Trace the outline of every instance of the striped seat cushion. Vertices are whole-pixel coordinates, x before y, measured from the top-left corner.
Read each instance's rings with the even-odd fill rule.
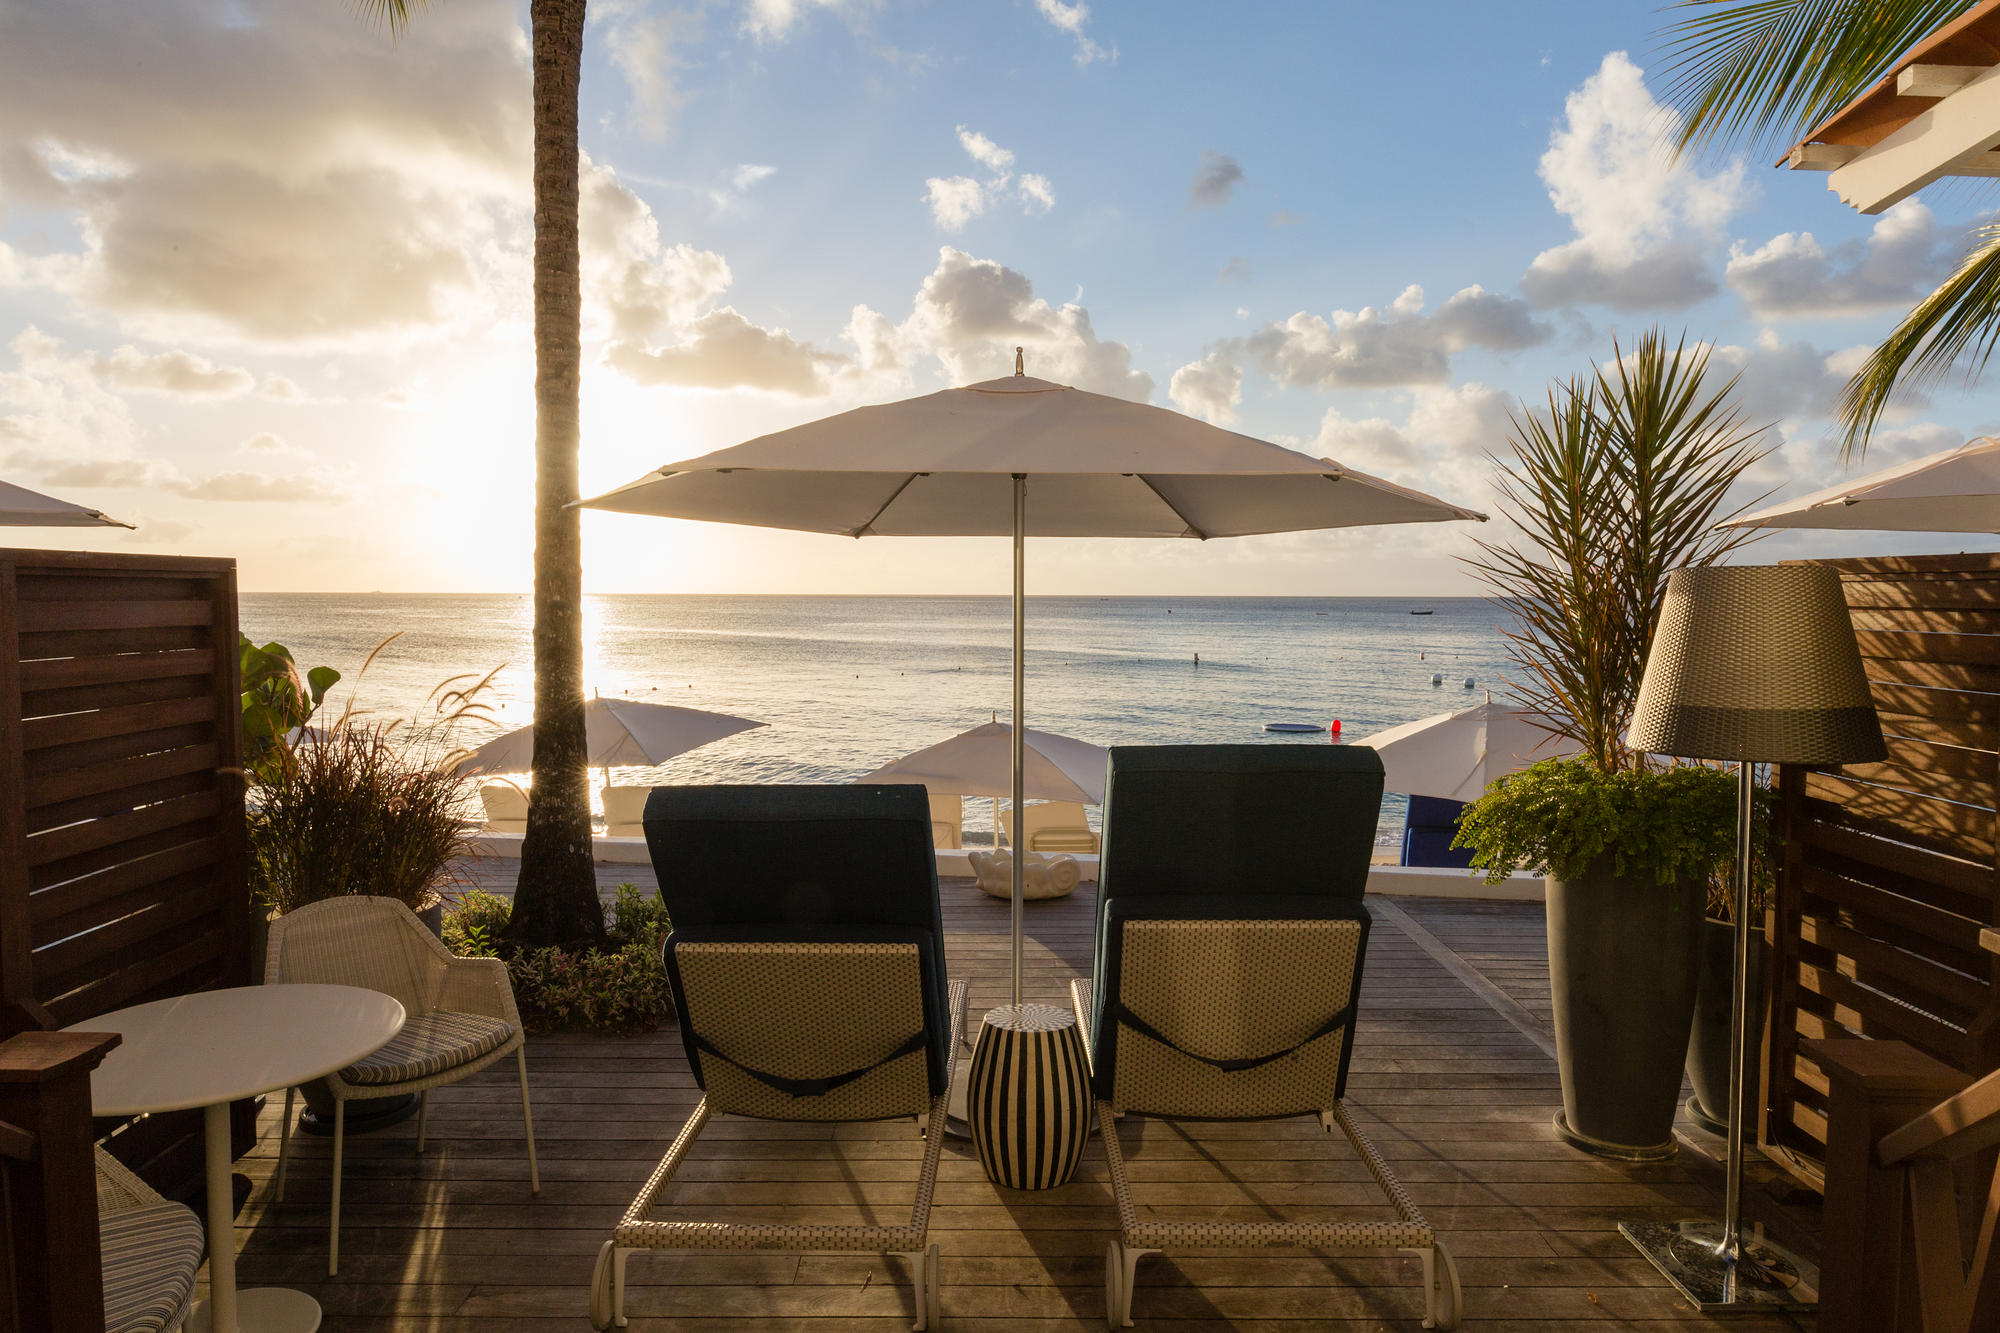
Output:
[[[177,1327],[186,1313],[204,1251],[204,1232],[192,1210],[176,1203],[164,1202],[104,1216],[99,1223],[107,1333],[157,1333]]]
[[[339,1078],[352,1085],[380,1085],[428,1078],[483,1056],[514,1036],[514,1026],[505,1020],[479,1015],[440,1011],[409,1017],[399,1034],[371,1055],[337,1072]]]

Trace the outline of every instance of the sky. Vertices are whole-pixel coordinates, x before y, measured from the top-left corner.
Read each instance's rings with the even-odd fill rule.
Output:
[[[1006,373],[1020,344],[1031,374],[1182,411],[1487,510],[1512,411],[1654,326],[1707,347],[1771,449],[1749,482],[1783,497],[1844,476],[1828,414],[1859,357],[1950,268],[1992,198],[1949,181],[1875,219],[1852,213],[1812,174],[1727,155],[1673,160],[1657,8],[1602,0],[1427,5],[1116,3],[1111,0],[592,0],[582,82],[583,492],[595,495],[664,464],[827,414]],[[433,0],[395,37],[340,0],[0,0],[0,475],[137,523],[130,534],[34,532],[29,544],[234,556],[246,591],[514,592],[532,581],[533,435],[527,8],[504,0]],[[1461,560],[1505,520],[1212,541],[1034,541],[1031,593],[1447,596],[1479,591]],[[997,593],[1008,586],[1004,541],[847,539],[589,512],[582,521],[589,592]],[[1871,444],[1863,471],[1946,448],[1993,429],[1999,379],[1902,403]],[[1981,538],[1784,533],[1751,546],[1745,559],[1959,549]]]

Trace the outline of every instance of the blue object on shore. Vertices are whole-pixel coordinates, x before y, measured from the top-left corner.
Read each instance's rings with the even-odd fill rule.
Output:
[[[1317,724],[1290,722],[1266,723],[1263,729],[1267,732],[1292,733],[1317,733],[1326,731],[1327,727]]]
[[[1446,868],[1471,868],[1472,848],[1452,848],[1459,818],[1465,808],[1465,803],[1447,799],[1412,795],[1408,799],[1401,858],[1401,865]]]

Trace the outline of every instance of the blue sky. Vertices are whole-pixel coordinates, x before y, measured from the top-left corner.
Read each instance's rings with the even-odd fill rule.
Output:
[[[1745,411],[1777,424],[1759,488],[1812,490],[1839,478],[1825,412],[1855,357],[1944,272],[1990,199],[1954,185],[1878,219],[1855,216],[1813,175],[1718,156],[1674,165],[1661,154],[1656,9],[1627,4],[1253,5],[862,0],[594,3],[584,73],[586,355],[584,488],[602,491],[656,465],[820,415],[1001,372],[1024,342],[1033,372],[1195,413],[1484,508],[1493,502],[1485,451],[1506,449],[1506,408],[1654,323],[1714,346],[1716,366],[1742,370]],[[525,9],[494,0],[435,0],[395,42],[334,0],[171,0],[43,6],[0,3],[0,475],[134,518],[140,548],[237,556],[250,589],[525,590],[532,506]],[[999,542],[861,542],[591,514],[586,521],[587,585],[597,591],[1000,591],[1006,574]],[[1046,592],[1468,593],[1461,526],[1206,543],[1047,542],[1031,555],[1031,585]],[[1871,451],[1869,467],[1944,448],[1989,429],[1993,392],[1950,389],[1901,409]],[[1867,534],[1767,540],[1756,557],[1960,548],[1966,539]]]

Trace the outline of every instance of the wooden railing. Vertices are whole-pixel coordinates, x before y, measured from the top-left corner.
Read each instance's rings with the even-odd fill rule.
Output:
[[[0,1257],[0,1333],[100,1333],[105,1327],[90,1111],[89,1075],[120,1039],[114,1034],[53,1032],[21,1034],[0,1043],[0,1177],[4,1178],[6,1250]]]
[[[1810,1053],[1827,1075],[1830,1087],[1819,1333],[1984,1333],[2000,1326],[2000,1174],[1992,1151],[2000,1145],[2000,1071],[1975,1080],[1903,1042],[1848,1040],[1810,1042]],[[1983,946],[2000,955],[2000,930],[1982,931]]]

